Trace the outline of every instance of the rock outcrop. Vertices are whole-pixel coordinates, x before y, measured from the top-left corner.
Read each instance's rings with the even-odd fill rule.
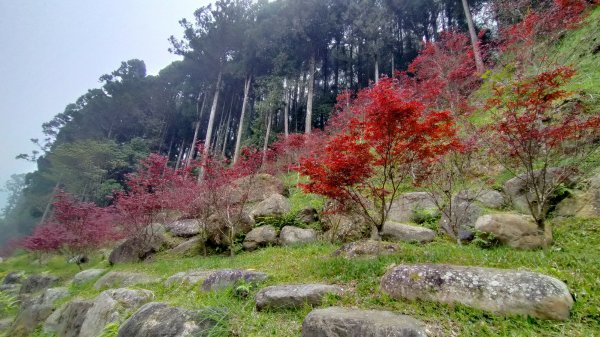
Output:
[[[481,232],[493,234],[495,238],[502,243],[514,248],[523,249],[534,249],[546,246],[548,242],[543,233],[538,227],[531,216],[517,214],[499,213],[485,215],[478,218],[475,225],[475,229]]]
[[[245,237],[243,244],[244,249],[251,251],[263,246],[274,245],[277,243],[277,229],[270,225],[267,225],[253,228]]]
[[[232,183],[231,200],[233,204],[242,202],[251,203],[263,201],[274,194],[279,194],[284,195],[285,190],[283,182],[279,179],[269,174],[257,174],[244,177],[237,180]]]
[[[290,212],[291,206],[290,202],[287,198],[280,194],[273,194],[266,199],[260,202],[256,206],[255,205],[250,213],[254,220],[263,217],[277,217],[282,216]]]
[[[468,241],[474,239],[475,224],[477,220],[483,213],[482,209],[472,200],[465,200],[458,197],[455,197],[451,207],[446,207],[442,213],[442,216],[440,220],[440,228],[451,237],[464,241]]]
[[[380,234],[383,239],[389,241],[395,242],[396,241],[412,242],[421,243],[426,243],[430,242],[434,240],[436,234],[433,230],[423,227],[409,225],[388,221],[384,223],[382,230]]]
[[[400,246],[396,243],[373,240],[361,240],[363,241],[352,242],[344,245],[334,252],[331,256],[338,256],[350,259],[360,257],[374,257],[392,254],[400,251]]]
[[[32,275],[23,281],[20,290],[20,294],[25,294],[34,293],[40,291],[45,290],[57,284],[59,280],[59,278],[53,275],[35,274],[37,275]]]
[[[162,246],[166,243],[166,239],[164,235],[165,230],[163,226],[158,224],[154,224],[143,230],[144,233],[126,240],[113,249],[109,257],[110,264],[125,263],[137,262],[144,259],[161,250]]]
[[[38,325],[43,322],[52,314],[55,309],[55,302],[58,300],[68,296],[69,291],[65,288],[51,288],[46,290],[40,295],[27,298],[24,298],[18,315],[12,325],[8,335],[6,336],[17,337],[26,337],[35,330]]]
[[[305,244],[315,242],[317,239],[317,234],[315,230],[311,229],[303,229],[298,227],[292,226],[286,226],[281,229],[279,240],[280,244],[284,246],[290,246],[300,244]]]
[[[203,283],[201,289],[205,291],[219,290],[236,284],[240,282],[249,283],[258,283],[266,280],[269,276],[265,273],[247,270],[227,269],[222,270],[218,270],[212,273]]]
[[[316,284],[301,284],[299,285],[284,285],[272,286],[261,289],[256,295],[255,299],[257,310],[267,309],[284,309],[301,307],[305,305],[316,306],[320,305],[324,297],[329,294],[341,295],[345,289],[336,285]]]
[[[103,274],[106,270],[104,269],[90,269],[79,272],[75,275],[73,279],[73,284],[82,284],[93,280],[97,278]]]
[[[428,211],[434,213],[438,213],[436,204],[435,204],[434,200],[430,194],[426,192],[411,192],[402,194],[400,197],[393,201],[388,217],[389,220],[395,222],[404,223],[413,221],[416,212],[420,210]]]
[[[193,285],[197,284],[207,279],[214,271],[208,270],[193,270],[186,272],[180,272],[175,274],[168,278],[165,282],[165,286],[180,285],[184,284]]]
[[[381,279],[381,290],[396,299],[423,300],[452,304],[459,303],[479,309],[502,314],[522,314],[544,319],[565,320],[569,318],[570,310],[573,304],[573,300],[566,285],[558,279],[541,274],[527,271],[445,265],[436,265],[419,264],[397,266],[389,270]]]
[[[142,273],[130,272],[117,272],[113,271],[106,274],[97,281],[94,285],[95,289],[110,288],[119,288],[131,286],[136,285],[140,285],[152,283],[160,282],[160,277],[158,277]]]
[[[180,237],[192,237],[197,235],[201,233],[203,227],[200,221],[195,219],[186,219],[184,220],[180,220],[174,221],[170,223],[165,226],[167,231],[171,233],[173,236]]]
[[[309,313],[304,320],[302,326],[302,337],[384,337],[388,336],[399,337],[427,337],[423,323],[409,316],[401,315],[388,311],[366,310],[350,309],[338,307],[331,307],[324,309],[316,309]]]

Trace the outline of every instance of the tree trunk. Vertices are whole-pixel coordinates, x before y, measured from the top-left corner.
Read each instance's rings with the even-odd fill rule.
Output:
[[[221,155],[224,159],[225,158],[227,143],[228,145],[229,132],[231,121],[231,116],[235,99],[233,98],[232,98],[230,107],[227,116],[227,121],[226,119],[223,135],[221,151]]]
[[[316,63],[315,54],[316,53],[312,52],[309,64],[308,92],[306,113],[305,122],[305,133],[309,135],[312,131],[312,113],[313,107],[314,85],[314,79]]]
[[[202,161],[205,165],[207,160],[210,152],[210,147],[216,114],[218,103],[220,91],[220,87],[222,78],[222,72],[220,69],[215,87],[215,91],[214,95],[208,124],[205,138],[203,156]],[[198,177],[198,181],[202,180],[203,174],[202,169]]]
[[[375,66],[374,64],[375,70],[375,83],[378,83],[379,81],[379,67],[378,56],[376,53],[375,58]]]
[[[263,148],[262,164],[264,164],[266,160],[267,153],[269,141],[270,133],[272,122],[272,113],[270,112],[269,111],[267,119],[267,123]]]
[[[193,124],[195,124],[195,129],[193,139],[192,141],[190,150],[187,158],[186,161],[185,167],[189,167],[190,164],[193,157],[195,153],[196,147],[197,138],[199,130],[200,124],[200,120],[199,120]]]
[[[180,166],[184,151],[185,145],[185,140],[182,140],[181,146],[179,152],[176,163],[176,165],[175,169],[178,170]]]
[[[475,30],[474,25],[471,14],[469,5],[467,0],[462,0],[462,4],[466,18],[467,22],[475,60],[477,72],[481,75],[485,70],[480,50],[477,36]]]
[[[249,94],[250,86],[252,79],[252,75],[248,75],[245,82],[244,89],[244,95],[242,105],[242,109],[240,115],[237,135],[236,139],[236,143],[234,153],[233,164],[235,164],[239,158],[243,133],[244,125],[244,120]]]
[[[289,87],[289,82],[287,88],[286,86],[285,94],[285,98],[284,117],[283,115],[284,123],[284,132],[285,138],[288,138],[289,134],[289,113],[291,101],[291,91]]]

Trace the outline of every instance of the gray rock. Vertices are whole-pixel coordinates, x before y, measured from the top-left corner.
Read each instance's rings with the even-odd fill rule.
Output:
[[[53,275],[30,275],[27,279],[23,281],[20,291],[20,294],[24,294],[33,293],[43,290],[45,290],[55,285],[59,282],[59,278]]]
[[[436,235],[434,231],[430,229],[424,227],[414,226],[387,221],[384,225],[380,234],[382,238],[388,241],[399,241],[410,242],[427,243],[433,241]]]
[[[440,220],[440,228],[451,237],[463,241],[468,241],[474,238],[474,229],[476,221],[483,213],[482,209],[472,201],[459,200],[459,198],[455,198],[451,208],[447,206],[442,213],[442,216]]]
[[[521,249],[535,249],[545,247],[548,243],[543,233],[538,227],[531,216],[517,214],[500,213],[484,215],[478,218],[475,225],[475,229],[482,232],[491,234],[502,243],[511,247]]]
[[[44,332],[54,332],[59,337],[78,337],[80,333],[81,327],[88,311],[94,304],[90,301],[75,300],[66,304],[61,308],[54,312],[46,321],[44,328]]]
[[[300,210],[296,216],[296,219],[301,222],[305,224],[308,224],[319,221],[319,217],[318,212],[315,208],[311,207],[306,207],[301,210]]]
[[[522,174],[507,181],[504,185],[504,191],[508,196],[515,210],[528,215],[530,213],[527,199],[531,200],[533,203],[538,202],[534,192],[527,184],[526,174]],[[578,178],[571,172],[567,170],[559,168],[548,168],[546,172],[545,182],[546,186],[553,186],[563,182],[567,187],[571,187],[576,183]],[[535,171],[534,174],[540,185],[542,180],[541,171]],[[547,205],[546,212],[548,210],[551,205]]]
[[[286,226],[281,229],[279,241],[281,245],[285,246],[289,246],[299,244],[305,244],[315,242],[317,239],[317,234],[315,230],[311,229],[303,229],[298,227],[292,226]]]
[[[341,247],[332,254],[332,256],[339,256],[350,259],[360,257],[374,257],[392,254],[400,251],[400,247],[397,243],[393,243],[373,240],[364,240],[346,244]]]
[[[274,194],[284,194],[285,190],[283,182],[279,179],[269,174],[257,174],[244,177],[237,180],[232,183],[231,198],[232,203],[250,203],[263,201]]]
[[[303,284],[301,285],[286,285],[272,286],[262,289],[257,293],[255,298],[257,311],[267,308],[274,309],[297,308],[306,305],[317,306],[321,304],[324,296],[328,294],[342,295],[344,288],[335,285],[317,284]]]
[[[167,286],[186,284],[193,285],[197,284],[207,279],[215,271],[207,270],[194,270],[186,272],[180,272],[175,274],[167,279],[164,284]]]
[[[597,174],[587,180],[582,185],[586,186],[581,190],[577,190],[568,198],[559,203],[556,208],[556,215],[561,216],[575,216],[581,218],[593,218],[600,217],[600,174]]]
[[[323,237],[332,242],[351,242],[363,239],[370,234],[370,226],[365,222],[364,217],[351,213],[335,213],[333,214],[327,214],[322,217],[322,221],[323,229],[326,230]]]
[[[178,245],[174,248],[169,251],[171,254],[183,256],[195,256],[200,255],[202,248],[204,244],[204,240],[199,237],[194,237]]]
[[[0,333],[5,332],[9,329],[13,322],[15,318],[13,317],[9,317],[1,319],[0,320]]]
[[[73,279],[73,283],[76,284],[82,284],[90,281],[97,278],[105,272],[105,269],[90,269],[79,272],[75,275]]]
[[[504,314],[522,314],[544,319],[567,320],[573,304],[573,300],[566,285],[559,280],[542,274],[526,271],[444,265],[421,265],[403,265],[392,268],[383,277],[381,281],[381,290],[396,299],[425,300],[451,304],[459,303],[479,309]]]
[[[263,246],[274,245],[277,243],[277,229],[270,225],[266,225],[255,228],[248,233],[245,238],[243,242],[243,246],[245,250],[251,251]]]
[[[106,325],[115,322],[119,322],[125,319],[128,314],[135,311],[144,304],[149,302],[154,298],[154,294],[150,291],[146,290],[135,290],[123,288],[124,289],[112,289],[102,292],[99,296],[94,299],[93,304],[86,314],[80,329],[79,337],[95,337],[100,336],[103,330]]]
[[[332,307],[324,309],[316,309],[309,313],[304,320],[302,326],[302,337],[427,337],[423,323],[409,316],[401,315],[388,311],[366,310],[351,309],[338,307]]]
[[[207,242],[214,246],[229,248],[230,244],[230,234],[233,229],[234,238],[236,239],[240,236],[249,233],[254,227],[255,223],[252,217],[244,211],[241,212],[233,211],[231,222],[226,221],[221,214],[214,214],[209,217],[206,224],[207,226]]]
[[[143,230],[138,236],[130,238],[126,240],[113,249],[109,257],[110,264],[125,263],[138,262],[147,258],[160,250],[166,242],[164,234],[165,231],[163,226],[158,224],[154,224]]]
[[[24,297],[22,302],[20,311],[12,325],[8,336],[15,337],[26,337],[34,331],[38,325],[46,320],[52,313],[55,309],[55,302],[60,299],[68,296],[69,292],[67,288],[51,288],[45,290],[41,295],[29,297],[29,298]]]
[[[0,291],[9,294],[13,296],[17,296],[20,294],[21,284],[2,284],[4,285],[0,285]]]
[[[428,192],[412,192],[408,193],[405,193],[395,200],[392,203],[388,217],[388,220],[396,222],[404,223],[413,221],[416,211],[421,210],[425,210],[434,213],[439,213],[433,197]]]
[[[478,202],[483,206],[487,208],[499,209],[503,208],[506,204],[506,199],[503,194],[495,190],[487,189],[483,189],[478,191],[470,190],[464,190],[459,192],[456,197],[456,201],[461,201]]]
[[[282,216],[290,212],[291,207],[290,202],[288,199],[280,194],[273,194],[266,199],[260,202],[253,208],[251,212],[251,216],[255,219],[262,217],[277,217]]]
[[[107,288],[112,288],[116,287],[119,288],[131,286],[136,285],[140,285],[160,282],[161,278],[156,276],[152,276],[144,273],[128,272],[119,272],[111,271],[103,276],[95,283],[94,288],[98,289]]]
[[[214,271],[203,283],[201,287],[203,291],[219,290],[234,285],[239,282],[252,283],[258,283],[266,280],[269,276],[265,273],[246,270],[228,269]]]
[[[188,219],[186,220],[180,220],[174,221],[166,225],[166,229],[173,235],[179,237],[190,237],[195,236],[201,233],[203,227],[200,221],[195,219]]]
[[[204,311],[192,311],[176,307],[172,307],[164,303],[158,303],[149,303],[140,308],[132,317],[127,320],[119,330],[117,337],[197,337],[207,336],[217,323],[211,316],[212,312]]]
[[[10,284],[21,284],[23,280],[24,276],[24,272],[20,271],[21,272],[12,272],[6,275],[3,281],[4,286],[5,285]]]

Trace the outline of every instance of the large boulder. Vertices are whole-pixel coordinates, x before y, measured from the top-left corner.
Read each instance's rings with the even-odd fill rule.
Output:
[[[280,194],[273,194],[266,199],[260,202],[252,208],[251,215],[255,220],[261,217],[279,217],[284,215],[290,212],[291,206],[289,199]]]
[[[86,283],[97,278],[103,274],[106,270],[104,269],[90,269],[79,272],[75,275],[73,279],[73,284],[77,284],[77,285],[81,284]]]
[[[180,285],[184,284],[193,285],[197,284],[207,279],[214,271],[208,270],[193,270],[186,272],[180,272],[175,274],[168,278],[165,282],[165,286]]]
[[[45,274],[35,274],[37,275],[32,275],[23,281],[20,290],[20,294],[24,294],[33,293],[43,290],[45,290],[55,285],[59,282],[59,278],[53,275]]]
[[[229,221],[225,220],[226,215],[222,215],[218,213],[211,215],[208,219],[206,224],[207,228],[207,241],[210,245],[218,247],[229,247],[231,244],[230,239],[232,230],[234,241],[240,236],[247,234],[253,229],[255,223],[252,217],[245,211],[237,212],[239,211],[234,211]]]
[[[162,278],[155,276],[149,275],[144,273],[130,272],[123,272],[111,271],[102,277],[94,284],[94,288],[98,289],[107,288],[119,288],[131,286],[136,285],[141,285],[160,282]]]
[[[122,288],[120,289],[110,289],[103,292],[93,300],[92,305],[86,313],[85,317],[81,325],[79,337],[96,337],[101,335],[103,330],[107,324],[123,321],[130,313],[135,311],[144,304],[149,302],[154,298],[154,294],[150,291],[141,289],[137,290]]]
[[[334,307],[323,309],[317,309],[310,312],[303,321],[302,328],[302,337],[415,337],[428,337],[423,323],[409,316],[401,315],[389,311],[363,310]]]
[[[269,276],[265,273],[247,270],[227,269],[216,271],[206,278],[201,287],[202,291],[208,291],[219,290],[236,284],[242,282],[255,284],[266,280]]]
[[[201,253],[205,243],[203,238],[195,237],[181,243],[174,248],[168,252],[174,255],[185,256],[189,257],[198,255]]]
[[[400,197],[393,201],[387,218],[391,221],[404,223],[413,221],[416,215],[415,213],[421,211],[427,211],[433,213],[439,213],[434,199],[430,193],[424,192],[411,192],[400,195]]]
[[[283,182],[279,179],[269,174],[258,174],[247,176],[234,181],[231,185],[230,197],[233,204],[238,203],[251,203],[263,201],[274,194],[284,194],[285,190]]]
[[[92,306],[94,302],[81,300],[73,300],[54,312],[46,321],[44,325],[44,331],[53,333],[59,337],[79,337],[81,328],[87,313]]]
[[[394,242],[399,241],[409,242],[426,243],[430,242],[434,240],[436,234],[433,230],[423,227],[409,225],[388,221],[384,223],[382,230],[380,234],[384,240],[390,241]]]
[[[211,330],[218,324],[212,317],[214,310],[196,311],[192,311],[176,307],[172,307],[165,303],[147,303],[142,307],[120,327],[117,337],[198,337],[209,336]]]
[[[397,243],[393,243],[375,240],[363,240],[350,243],[344,245],[334,252],[331,256],[338,256],[350,259],[360,257],[375,257],[385,255],[389,255],[400,251],[400,247]]]
[[[304,208],[300,210],[296,216],[296,219],[300,222],[306,224],[308,224],[319,221],[319,216],[318,212],[315,208],[311,207],[304,207]]]
[[[369,224],[365,220],[365,218],[355,213],[349,212],[345,212],[343,213],[338,213],[324,214],[322,217],[322,226],[325,231],[324,236],[325,239],[332,242],[341,242],[345,243],[360,240],[368,236],[371,229]]]
[[[502,213],[485,215],[478,218],[475,225],[475,229],[480,232],[493,234],[496,239],[502,243],[514,248],[525,249],[534,249],[546,246],[548,241],[531,216],[516,214]]]
[[[458,193],[455,200],[459,202],[461,201],[476,202],[487,208],[500,209],[504,207],[507,203],[506,199],[503,194],[495,190],[489,189],[482,189],[480,190],[463,190]]]
[[[396,299],[425,300],[451,304],[459,303],[479,309],[504,314],[522,314],[544,319],[567,320],[573,304],[573,300],[566,285],[559,280],[542,274],[519,270],[508,270],[488,268],[439,265],[416,264],[396,266],[387,272],[381,279],[381,290]]]
[[[179,220],[171,222],[165,226],[166,230],[174,236],[179,237],[192,237],[198,235],[202,232],[204,226],[202,224],[199,220],[193,219],[188,219],[184,220]]]
[[[537,203],[537,198],[535,193],[531,186],[528,186],[527,178],[527,174],[522,174],[507,181],[504,185],[504,191],[508,196],[514,209],[525,214],[529,214],[530,212],[527,200],[529,200],[533,203]],[[560,168],[550,168],[546,170],[545,179],[545,186],[553,186],[562,183],[568,187],[572,187],[577,182],[578,178],[574,173],[568,170]],[[533,174],[539,185],[542,185],[542,171],[535,171]],[[559,201],[556,195],[553,202],[558,203]],[[548,204],[546,210],[547,212],[552,205]]]
[[[39,295],[38,296],[26,297],[22,300],[20,311],[12,325],[9,334],[6,336],[17,337],[27,337],[34,331],[39,324],[43,322],[52,314],[55,309],[55,302],[69,295],[69,292],[67,288],[49,288]]]
[[[451,207],[447,206],[442,213],[442,216],[440,220],[440,228],[451,237],[463,241],[468,241],[474,239],[475,224],[477,220],[483,213],[481,208],[471,200],[466,200],[459,198],[454,198]]]
[[[139,235],[126,240],[113,249],[109,257],[109,264],[125,263],[138,262],[147,258],[153,254],[161,250],[166,241],[164,234],[165,230],[163,226],[158,224],[154,224],[141,231]]]
[[[263,246],[274,245],[277,243],[277,229],[270,225],[266,225],[255,228],[246,235],[243,244],[244,249],[251,251]]]
[[[345,289],[339,286],[322,284],[303,284],[299,285],[284,285],[272,286],[261,289],[256,295],[255,299],[257,311],[267,308],[272,309],[278,309],[297,308],[305,305],[316,306],[320,305],[324,297],[329,294],[341,295]]]
[[[280,244],[284,246],[290,246],[300,244],[305,244],[315,242],[317,239],[317,232],[313,229],[303,229],[298,227],[292,226],[286,226],[281,229],[279,240]]]
[[[583,189],[574,191],[572,195],[558,204],[556,208],[556,215],[563,216],[576,216],[582,218],[589,218],[600,217],[600,174],[597,174],[584,182]]]
[[[3,280],[2,284],[6,285],[7,284],[21,284],[24,278],[24,272],[20,271],[18,272],[11,272],[6,275]]]

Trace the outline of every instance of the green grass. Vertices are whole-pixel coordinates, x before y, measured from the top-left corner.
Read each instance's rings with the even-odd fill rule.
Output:
[[[329,297],[325,304],[372,309],[382,309],[410,315],[425,322],[436,336],[600,336],[600,265],[597,258],[597,249],[600,245],[600,220],[569,220],[555,224],[555,244],[546,250],[520,251],[507,248],[482,249],[474,245],[459,246],[441,237],[429,245],[402,244],[400,253],[375,259],[353,260],[329,257],[338,246],[324,243],[297,247],[272,247],[249,253],[242,253],[232,258],[223,256],[176,258],[162,253],[152,262],[114,266],[110,269],[145,272],[165,278],[178,272],[193,269],[243,268],[267,272],[271,278],[259,287],[276,284],[320,282],[344,285],[354,291],[339,298]],[[437,263],[504,268],[523,268],[556,277],[564,281],[577,299],[568,322],[545,321],[521,316],[500,316],[459,305],[445,305],[427,302],[395,301],[378,291],[380,278],[390,266],[404,263]],[[156,300],[191,309],[210,308],[227,311],[226,318],[214,332],[213,336],[300,336],[302,319],[312,310],[307,307],[294,310],[255,312],[253,298],[258,289],[251,289],[248,298],[239,298],[232,289],[208,293],[201,292],[198,286],[182,285],[167,287],[160,283],[143,286],[156,294]],[[99,293],[90,283],[70,288],[73,297],[92,298]],[[64,266],[49,263],[44,271],[65,275]],[[17,257],[14,262],[11,258],[2,265],[3,270],[23,265],[22,257]],[[223,317],[220,310],[215,317]]]

